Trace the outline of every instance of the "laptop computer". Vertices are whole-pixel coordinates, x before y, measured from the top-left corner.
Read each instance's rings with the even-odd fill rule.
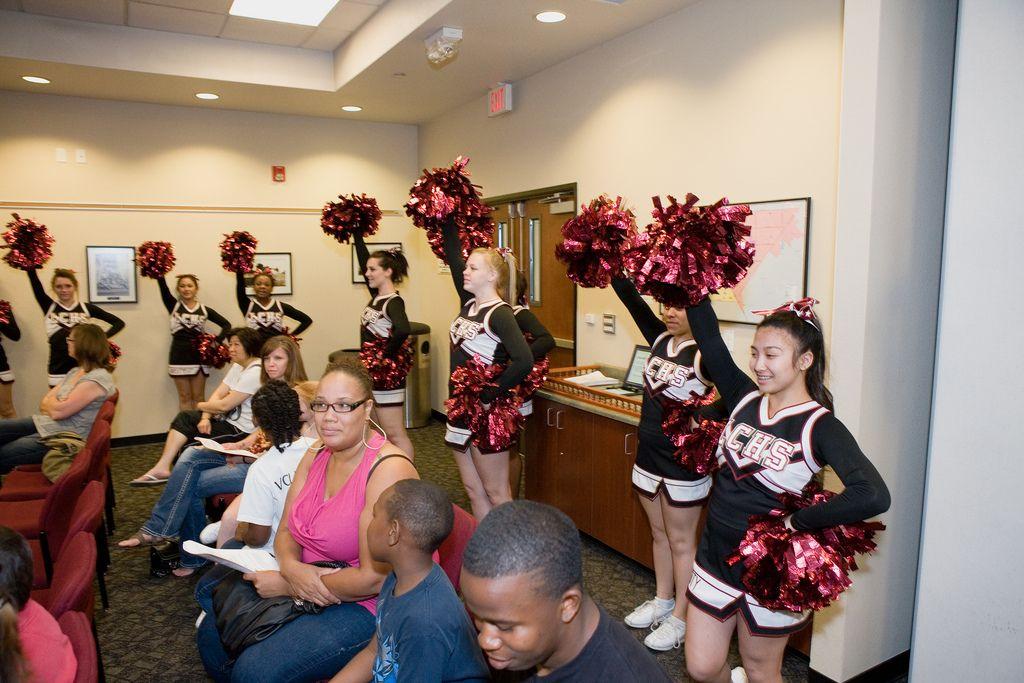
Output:
[[[644,367],[651,353],[650,347],[642,345],[636,345],[633,350],[626,374],[620,388],[608,390],[610,392],[622,395],[636,395],[643,392],[643,377]]]

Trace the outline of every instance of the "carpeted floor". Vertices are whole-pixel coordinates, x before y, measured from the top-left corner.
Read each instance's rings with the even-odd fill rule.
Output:
[[[196,578],[180,579],[172,577],[157,580],[149,576],[149,551],[117,549],[114,542],[134,532],[148,515],[160,492],[159,488],[130,488],[126,482],[146,471],[159,455],[159,446],[139,446],[114,449],[113,470],[118,505],[115,516],[117,527],[111,542],[112,563],[107,575],[111,608],[102,610],[97,597],[97,627],[108,681],[207,681],[194,642],[194,624],[199,611],[191,595]],[[654,580],[651,571],[585,537],[584,542],[584,569],[587,589],[611,615],[619,619],[654,593]],[[445,487],[457,504],[469,509],[452,457],[443,444],[443,426],[434,424],[410,433],[416,448],[416,461],[422,477]],[[690,680],[684,675],[681,649],[658,655],[658,660],[675,680]],[[806,681],[808,664],[800,656],[788,655],[783,670],[785,681]],[[740,663],[734,646],[730,659],[734,666]],[[646,632],[635,631],[641,641]]]

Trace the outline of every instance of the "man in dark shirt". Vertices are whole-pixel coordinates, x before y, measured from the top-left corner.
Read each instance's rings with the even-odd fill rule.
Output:
[[[522,499],[497,506],[485,517],[464,550],[461,584],[464,598],[479,631],[477,640],[493,669],[536,670],[531,681],[633,681],[651,683],[671,681],[650,653],[583,591],[581,544],[577,529],[568,517],[553,507]]]

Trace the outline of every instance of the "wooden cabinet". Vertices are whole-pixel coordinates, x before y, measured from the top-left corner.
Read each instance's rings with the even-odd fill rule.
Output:
[[[534,413],[528,421],[523,451],[526,458],[526,497],[555,506],[571,517],[581,531],[648,567],[652,567],[651,536],[646,517],[631,487],[631,472],[637,444],[637,428],[632,425],[537,396],[534,400]]]

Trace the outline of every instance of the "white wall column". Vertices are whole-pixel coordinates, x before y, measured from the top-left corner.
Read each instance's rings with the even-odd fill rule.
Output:
[[[908,650],[910,644],[933,368],[956,13],[956,0],[910,0],[896,3],[877,0],[845,2],[843,31],[844,47],[837,210],[831,381],[839,418],[850,428],[889,486],[893,499],[877,554],[864,560],[852,587],[838,604],[816,616],[811,655],[811,670],[835,681],[845,681]]]

